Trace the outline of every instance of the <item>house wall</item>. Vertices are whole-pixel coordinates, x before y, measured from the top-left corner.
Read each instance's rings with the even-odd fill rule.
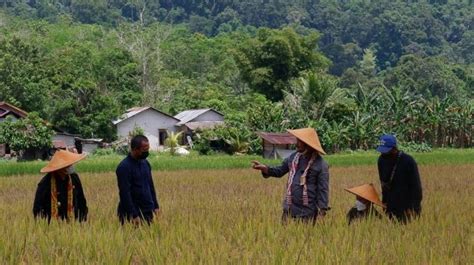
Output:
[[[54,136],[53,134],[52,140],[63,140],[67,147],[74,146],[74,136],[65,135],[61,134],[55,134]]]
[[[224,117],[221,115],[213,111],[208,111],[206,112],[192,120],[190,121],[192,122],[209,121],[224,121]]]
[[[143,129],[145,133],[145,135],[149,140],[150,145],[150,149],[156,151],[161,149],[160,146],[164,144],[159,142],[159,130],[162,129],[168,130],[170,132],[176,132],[176,128],[175,125],[178,121],[165,115],[151,109],[142,112],[117,124],[117,133],[119,138],[123,138],[128,137],[129,132],[133,130],[135,127],[139,127]]]
[[[98,144],[96,143],[83,143],[82,146],[82,152],[88,153],[92,153],[93,152],[98,148]]]
[[[273,145],[265,141],[265,143],[263,146],[263,157],[269,159],[281,159],[285,158],[295,151],[294,150],[293,148],[292,150],[290,145],[290,150],[287,145]],[[273,148],[275,148],[275,151],[273,151]]]

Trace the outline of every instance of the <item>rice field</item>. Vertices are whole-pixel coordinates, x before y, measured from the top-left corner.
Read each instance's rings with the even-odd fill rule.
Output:
[[[44,221],[33,221],[32,206],[35,189],[41,174],[0,177],[0,264],[7,264],[182,264],[424,264],[474,264],[474,165],[471,158],[462,157],[468,161],[463,163],[443,163],[428,159],[419,166],[424,190],[423,211],[420,219],[406,225],[399,225],[386,220],[368,220],[348,226],[344,215],[354,202],[354,197],[342,189],[369,181],[378,185],[376,163],[371,157],[372,164],[354,166],[349,164],[330,165],[330,202],[332,209],[315,227],[292,222],[287,227],[280,224],[281,207],[286,179],[263,179],[258,172],[251,170],[248,157],[239,158],[245,165],[226,168],[216,168],[211,164],[207,165],[212,169],[183,169],[175,168],[154,170],[154,178],[162,213],[156,223],[136,229],[130,226],[121,227],[116,216],[118,191],[114,171],[98,173],[79,171],[89,207],[89,221],[84,224],[53,223],[49,225]]]

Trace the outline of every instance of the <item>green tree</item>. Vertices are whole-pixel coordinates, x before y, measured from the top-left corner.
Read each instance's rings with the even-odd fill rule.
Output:
[[[403,56],[397,66],[390,70],[385,74],[384,83],[387,87],[394,87],[399,86],[405,89],[429,98],[435,96],[443,98],[449,95],[459,98],[464,97],[466,92],[466,83],[456,75],[456,67],[445,59],[440,57],[422,57],[414,55]]]
[[[312,72],[305,75],[294,81],[292,87],[292,92],[286,94],[285,101],[285,105],[290,111],[304,113],[310,120],[320,121],[324,119],[337,119],[339,120],[352,109],[356,106],[353,100],[345,89],[339,87],[336,79],[326,74]]]
[[[51,147],[53,131],[51,130],[50,126],[46,124],[44,120],[41,119],[37,113],[32,112],[26,117],[16,121],[10,118],[0,123],[0,143],[8,143],[11,149],[17,152],[22,153],[26,151]]]
[[[6,101],[28,111],[39,111],[44,115],[44,107],[47,102],[47,92],[51,83],[46,76],[44,64],[45,58],[39,47],[29,44],[22,40],[14,37],[10,39],[0,40],[0,101]]]
[[[291,27],[280,30],[260,29],[256,37],[245,42],[235,53],[235,57],[242,75],[243,80],[254,90],[263,94],[272,101],[280,101],[283,97],[283,91],[288,90],[290,80],[299,76],[304,71],[310,70],[323,69],[328,66],[328,60],[320,53],[315,51],[317,48],[318,34],[314,33],[307,36],[299,36]]]

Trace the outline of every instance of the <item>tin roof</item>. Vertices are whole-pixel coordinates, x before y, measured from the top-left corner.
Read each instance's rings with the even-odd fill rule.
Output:
[[[135,107],[130,109],[129,109],[118,119],[114,121],[113,122],[114,125],[116,125],[132,117],[149,109],[151,109],[164,115],[173,119],[177,119],[176,118],[170,115],[156,109],[152,107]]]
[[[288,133],[276,133],[262,132],[258,132],[257,135],[258,135],[267,142],[271,144],[280,145],[296,144],[296,137]]]
[[[223,114],[219,113],[219,112],[209,108],[205,109],[196,109],[188,110],[181,112],[174,116],[177,119],[181,121],[176,125],[183,125],[189,122],[190,122],[201,115],[209,111],[212,111],[223,116]]]

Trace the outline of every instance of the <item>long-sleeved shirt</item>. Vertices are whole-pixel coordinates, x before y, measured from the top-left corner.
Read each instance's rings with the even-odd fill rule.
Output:
[[[416,213],[420,213],[421,209],[422,193],[422,187],[417,165],[414,159],[409,154],[401,153],[394,175],[392,182],[387,185],[389,186],[382,185],[382,202],[387,206],[386,211],[390,214],[394,214],[398,219],[403,218],[407,210],[412,210]],[[386,183],[390,182],[391,175],[397,159],[380,156],[378,160],[378,170],[381,183]]]
[[[39,183],[36,192],[33,208],[33,213],[35,217],[47,218],[49,222],[51,219],[51,182],[52,174],[46,174]],[[88,209],[81,182],[77,174],[74,173],[70,175],[73,186],[73,203],[75,219],[79,221],[86,221],[87,219]],[[67,219],[67,188],[69,180],[67,176],[65,179],[56,178],[57,196],[57,200],[59,204],[58,211],[58,216],[63,220]]]
[[[151,167],[149,163],[146,159],[135,159],[129,154],[119,165],[116,170],[119,191],[120,203],[119,201],[118,212],[119,216],[133,217],[133,218],[141,216],[141,213],[147,212],[151,212],[159,208],[151,171]]]
[[[294,217],[310,217],[316,215],[320,209],[328,210],[329,192],[329,172],[328,165],[321,156],[318,155],[316,159],[308,171],[306,178],[309,205],[305,206],[303,202],[303,185],[300,185],[300,177],[304,172],[311,158],[302,155],[299,160],[291,187],[292,202],[290,207],[285,199],[283,202],[283,207],[284,211],[288,211]],[[266,178],[271,176],[280,178],[281,177],[288,173],[294,158],[297,153],[295,152],[285,159],[280,166],[268,168],[268,174],[261,174]]]

